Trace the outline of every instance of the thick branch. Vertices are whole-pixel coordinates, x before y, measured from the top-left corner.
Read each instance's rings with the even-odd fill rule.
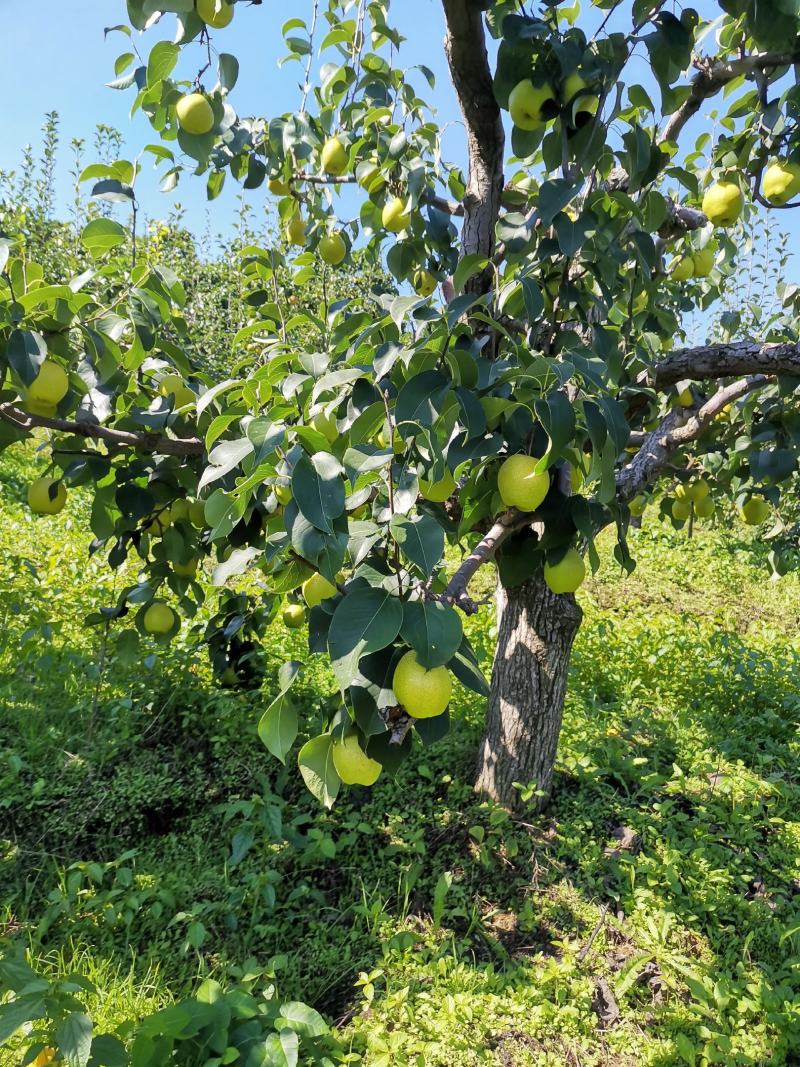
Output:
[[[646,436],[640,448],[627,465],[616,475],[617,495],[620,500],[627,501],[643,490],[668,464],[674,452],[679,448],[697,439],[721,411],[729,404],[755,390],[771,383],[773,379],[765,375],[755,375],[719,389],[709,400],[694,408],[676,408],[670,411],[658,427]]]
[[[689,348],[677,350],[655,365],[651,372],[644,372],[639,383],[660,389],[684,380],[718,379],[728,377],[759,374],[800,376],[800,342],[762,343],[742,341]]]
[[[466,591],[470,581],[479,568],[492,559],[503,542],[513,533],[531,521],[532,517],[513,509],[502,514],[462,563],[451,579],[445,591],[441,596],[441,600],[461,608],[468,614],[474,613],[475,608]]]
[[[468,143],[469,175],[464,201],[464,218],[461,249],[462,255],[481,253],[491,258],[495,247],[495,229],[500,209],[503,181],[504,132],[499,107],[494,95],[492,74],[487,54],[481,6],[472,0],[442,0],[446,22],[445,50],[453,82],[465,122]],[[468,284],[470,291],[485,292],[490,288],[493,278],[491,269],[472,278]]]
[[[761,53],[726,62],[717,62],[707,59],[694,61],[699,70],[692,80],[690,95],[670,118],[661,137],[661,143],[669,141],[676,142],[680,133],[689,120],[699,111],[704,101],[720,92],[727,84],[739,77],[751,74],[756,70],[776,69],[792,65],[798,58],[797,53],[788,52],[784,53]]]
[[[95,440],[101,440],[118,447],[129,448],[142,452],[183,457],[199,455],[203,453],[203,442],[196,438],[171,438],[156,432],[148,431],[130,431],[114,429],[93,423],[74,421],[30,414],[10,403],[2,403],[0,407],[0,419],[21,430],[29,431],[38,428],[47,428]]]

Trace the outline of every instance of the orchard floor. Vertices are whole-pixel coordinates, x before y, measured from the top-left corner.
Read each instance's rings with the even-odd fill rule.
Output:
[[[278,961],[281,995],[310,1002],[336,1024],[343,1045],[370,1067],[494,1064],[519,1067],[554,1065],[789,1064],[800,1062],[800,633],[800,580],[769,582],[765,549],[740,529],[701,531],[691,540],[652,521],[632,538],[639,569],[626,579],[609,560],[579,595],[587,618],[577,641],[554,795],[546,814],[515,820],[475,798],[468,786],[483,713],[480,700],[459,690],[450,737],[413,755],[395,779],[345,797],[327,814],[302,790],[296,770],[282,771],[258,741],[256,723],[285,657],[305,658],[302,635],[274,626],[267,645],[270,668],[264,694],[235,695],[212,687],[204,656],[179,639],[167,655],[144,655],[131,665],[116,657],[112,640],[102,673],[99,634],[83,625],[84,614],[112,600],[115,580],[87,550],[85,503],[76,492],[60,517],[35,521],[20,503],[35,457],[19,450],[0,459],[0,946],[25,945],[35,966],[51,977],[76,972],[94,982],[98,992],[81,994],[98,1028],[112,1028],[192,992],[203,975],[224,976],[249,958]],[[301,697],[311,717],[333,687],[323,667],[311,665]],[[472,636],[489,663],[494,623],[487,612],[472,623]],[[23,1062],[20,1034],[0,1054],[2,1067]]]

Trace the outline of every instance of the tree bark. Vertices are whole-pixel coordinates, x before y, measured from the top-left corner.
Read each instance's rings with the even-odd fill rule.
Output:
[[[572,645],[582,619],[582,612],[573,595],[557,595],[550,592],[541,573],[519,586],[507,589],[498,584],[497,593],[498,638],[494,661],[485,733],[478,758],[476,789],[511,809],[519,808],[522,803],[515,781],[526,785],[534,781],[541,794],[534,802],[536,807],[542,807],[550,793],[567,683],[567,677]]]

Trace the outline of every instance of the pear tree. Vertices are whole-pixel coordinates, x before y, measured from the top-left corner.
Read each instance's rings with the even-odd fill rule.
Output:
[[[117,601],[87,620],[109,625],[132,655],[142,642],[168,643],[214,597],[203,637],[220,685],[261,686],[264,670],[260,644],[268,624],[306,629],[309,654],[328,657],[338,690],[325,709],[302,716],[290,690],[303,665],[287,662],[257,730],[273,757],[296,760],[310,789],[329,806],[343,786],[372,783],[445,734],[455,680],[487,698],[486,731],[477,760],[476,787],[509,807],[550,790],[572,644],[582,616],[574,594],[598,560],[597,535],[611,528],[618,565],[634,567],[626,539],[631,519],[652,506],[677,527],[726,508],[757,529],[781,524],[781,506],[797,470],[800,288],[781,282],[782,315],[760,337],[736,336],[733,315],[725,341],[698,346],[685,343],[688,317],[708,313],[734,279],[753,217],[800,205],[800,92],[792,73],[800,57],[800,15],[793,1],[722,0],[704,12],[668,9],[661,0],[595,0],[586,7],[501,0],[440,0],[449,81],[441,87],[392,25],[389,0],[304,0],[281,26],[272,5],[233,0],[128,0],[113,88],[128,93],[144,146],[140,160],[93,164],[82,177],[131,218],[96,217],[81,234],[91,268],[71,280],[50,279],[9,240],[0,240],[0,441],[5,445],[33,436],[47,448],[28,500],[36,513],[55,514],[78,485],[90,494],[91,548],[127,578]],[[240,274],[253,320],[231,340],[240,357],[230,378],[215,382],[188,360],[183,279],[136,258],[137,179],[148,156],[160,169],[165,189],[204,177],[210,201],[230,182],[272,197],[282,241],[243,249]],[[348,261],[356,248],[386,266],[398,284],[377,315],[353,300],[325,301],[315,315],[290,306],[276,284],[276,268],[289,264],[297,286]],[[283,34],[283,77],[299,77],[295,109],[285,113],[239,113],[234,29],[245,22],[250,34]],[[497,648],[487,682],[462,621],[478,609],[470,583],[487,564],[496,570]],[[463,114],[463,158],[446,159],[434,105],[453,93]]]

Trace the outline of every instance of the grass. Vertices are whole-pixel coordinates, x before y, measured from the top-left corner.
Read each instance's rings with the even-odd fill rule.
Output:
[[[254,729],[285,657],[305,658],[302,637],[276,625],[267,644],[268,672],[263,694],[216,691],[203,656],[184,635],[165,653],[127,662],[110,639],[103,663],[102,635],[83,626],[83,616],[112,600],[116,578],[87,553],[86,504],[76,492],[56,519],[35,521],[19,502],[36,461],[29,451],[11,451],[0,458],[0,938],[29,949],[31,960],[51,978],[80,973],[98,987],[86,1004],[98,1027],[111,1028],[191,993],[209,974],[222,981],[249,958],[276,964],[281,995],[310,1002],[336,1024],[344,1047],[372,1067],[477,1065],[792,1064],[800,1057],[800,797],[797,723],[800,716],[800,582],[795,575],[770,583],[764,547],[728,529],[702,531],[691,541],[654,523],[633,536],[638,570],[622,578],[605,547],[603,568],[580,595],[587,617],[576,644],[553,802],[543,815],[519,820],[475,797],[468,784],[482,721],[480,701],[460,689],[450,736],[415,753],[395,778],[349,794],[328,814],[262,748]],[[323,665],[311,664],[300,693],[312,720],[333,685]],[[485,613],[472,622],[471,637],[489,660],[494,620]],[[0,1056],[3,1067],[21,1062],[20,1036]],[[619,1014],[600,1010],[604,992],[611,992]]]

